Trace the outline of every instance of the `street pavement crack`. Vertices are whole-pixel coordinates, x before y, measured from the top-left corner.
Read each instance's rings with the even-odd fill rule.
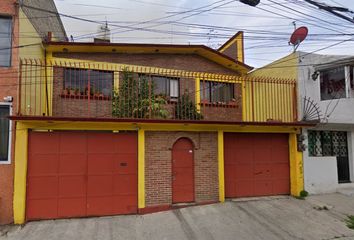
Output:
[[[187,238],[191,240],[197,239],[197,237],[194,232],[190,225],[188,223],[179,209],[173,211],[174,214],[178,220]]]

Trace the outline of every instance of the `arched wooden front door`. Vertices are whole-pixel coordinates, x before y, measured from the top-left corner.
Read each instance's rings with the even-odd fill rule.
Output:
[[[177,140],[173,146],[172,153],[172,197],[173,203],[183,203],[194,202],[194,151],[193,144],[190,139],[185,138],[181,138]]]

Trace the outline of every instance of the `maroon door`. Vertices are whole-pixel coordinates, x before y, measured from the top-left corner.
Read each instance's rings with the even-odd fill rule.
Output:
[[[194,158],[193,145],[190,140],[185,138],[180,138],[174,145],[172,151],[172,197],[173,203],[183,203],[194,202]]]
[[[71,131],[73,132],[29,132],[29,148],[26,216],[27,220],[48,219],[125,214],[137,212],[137,137],[135,133],[112,133]]]
[[[237,197],[245,197],[289,194],[290,190],[290,178],[289,155],[288,134],[246,133],[225,133],[224,137],[225,183],[225,196],[230,198]]]

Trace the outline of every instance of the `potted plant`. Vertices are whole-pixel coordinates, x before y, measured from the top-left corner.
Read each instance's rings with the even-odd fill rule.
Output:
[[[69,93],[71,96],[75,96],[76,94],[76,90],[73,88],[69,88]]]
[[[235,98],[232,98],[229,102],[228,104],[234,106],[238,105],[237,104],[237,102]]]
[[[207,104],[210,102],[206,99],[201,99],[200,102],[200,104]]]
[[[78,88],[75,89],[75,94],[76,96],[80,96],[81,94],[80,89]]]
[[[62,91],[62,95],[66,96],[67,95],[69,94],[69,89],[68,88],[64,88]]]
[[[97,98],[99,98],[101,93],[99,91],[95,91],[94,93],[94,97]]]

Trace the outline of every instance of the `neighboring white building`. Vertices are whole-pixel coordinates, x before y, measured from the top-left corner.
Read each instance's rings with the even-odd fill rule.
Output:
[[[316,122],[316,127],[307,128],[303,128],[302,132],[305,137],[304,143],[307,147],[303,153],[304,167],[304,178],[305,190],[313,194],[317,194],[335,192],[343,188],[354,186],[354,69],[354,56],[343,56],[323,55],[301,52],[295,52],[260,69],[254,71],[254,75],[262,75],[264,76],[296,78],[298,83],[298,104],[299,120]]]
[[[303,53],[299,51],[298,84],[298,92],[300,117],[306,120],[320,120],[320,122],[315,128],[309,129],[304,129],[303,133],[306,137],[305,144],[308,146],[303,155],[304,161],[304,169],[305,189],[311,193],[325,193],[338,191],[338,188],[347,187],[349,183],[354,182],[354,77],[353,73],[354,63],[354,56],[333,56]]]

